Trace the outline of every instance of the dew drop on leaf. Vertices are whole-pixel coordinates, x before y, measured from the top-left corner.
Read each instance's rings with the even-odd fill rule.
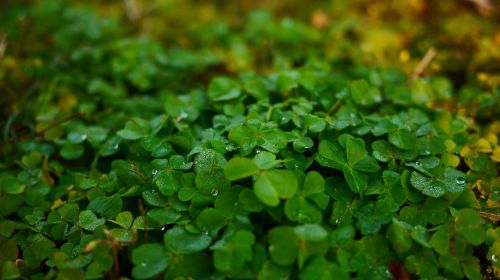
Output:
[[[459,177],[456,179],[456,183],[462,185],[466,183],[466,182],[465,178],[461,177]]]
[[[217,196],[219,192],[218,191],[218,190],[214,188],[214,189],[211,190],[211,195],[215,197],[216,196]]]
[[[154,169],[156,170],[152,170],[152,175],[156,175],[158,172],[158,170]]]

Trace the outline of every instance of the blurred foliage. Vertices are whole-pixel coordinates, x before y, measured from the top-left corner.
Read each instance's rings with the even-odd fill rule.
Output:
[[[231,278],[352,279],[408,279],[408,274],[424,279],[500,277],[500,233],[497,227],[500,215],[500,180],[498,176],[500,120],[500,6],[489,0],[451,1],[299,1],[255,0],[229,1],[133,0],[117,1],[9,0],[0,2],[0,261],[1,279],[91,279],[127,277],[142,279],[163,275],[165,279],[218,279]]]

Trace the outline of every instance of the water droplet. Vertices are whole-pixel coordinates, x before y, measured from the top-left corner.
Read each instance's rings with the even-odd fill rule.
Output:
[[[339,219],[336,219],[335,222],[337,225],[339,223]]]
[[[87,139],[87,135],[85,134],[83,134],[79,137],[81,137],[81,141],[83,141]]]
[[[155,169],[153,170],[152,171],[152,175],[156,175],[158,172],[159,171]]]
[[[284,122],[286,121],[286,117],[284,116],[282,116],[281,121]]]
[[[459,177],[456,179],[456,183],[461,185],[466,183],[466,182],[465,178],[461,177]]]
[[[417,167],[421,167],[422,165],[423,164],[419,161],[416,161],[415,164]]]
[[[256,152],[258,154],[262,151],[259,149],[257,149]]]
[[[161,231],[164,231],[166,228],[164,225],[161,229]]]
[[[208,230],[206,230],[201,233],[204,235],[208,235],[209,234]]]
[[[214,188],[215,189],[212,189],[210,193],[211,193],[211,195],[215,197],[216,196],[217,196],[219,192],[218,191],[218,190]]]
[[[424,153],[426,155],[430,155],[431,153],[431,151],[429,150],[425,150]]]

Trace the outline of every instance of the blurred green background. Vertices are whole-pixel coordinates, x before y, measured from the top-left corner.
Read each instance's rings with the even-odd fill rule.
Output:
[[[364,67],[395,68],[410,76],[416,74],[442,76],[450,80],[456,91],[472,86],[479,89],[496,91],[500,82],[500,17],[498,1],[487,0],[447,1],[418,0],[400,1],[393,0],[313,1],[244,0],[240,1],[185,1],[177,0],[71,1],[49,0],[37,1],[11,0],[0,2],[0,103],[3,120],[12,113],[36,116],[63,91],[75,93],[105,87],[101,81],[115,81],[107,85],[113,87],[124,79],[136,89],[143,93],[158,91],[163,84],[177,80],[179,91],[185,83],[205,84],[216,74],[267,73],[273,70],[319,64],[323,67],[359,70]],[[437,51],[421,74],[416,72],[429,49]],[[465,101],[475,100],[478,96],[467,94],[459,98]],[[65,101],[68,107],[79,98],[74,96]],[[28,104],[37,109],[25,113]],[[113,96],[122,96],[116,91]]]

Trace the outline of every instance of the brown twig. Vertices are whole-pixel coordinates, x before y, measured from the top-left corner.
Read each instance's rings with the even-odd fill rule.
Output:
[[[342,103],[340,99],[339,98],[336,102],[329,110],[329,111],[325,114],[330,115],[338,110],[340,106]]]
[[[480,211],[479,213],[481,217],[487,218],[488,219],[494,222],[496,222],[500,221],[500,214],[486,212]]]
[[[114,243],[113,245],[112,243],[112,250],[114,262],[114,267],[115,279],[120,279],[120,269],[118,255],[118,250]]]
[[[7,47],[6,35],[2,34],[1,36],[0,34],[0,60],[4,57]]]
[[[59,126],[64,123],[77,118],[81,117],[85,115],[85,112],[78,112],[56,121],[50,124],[46,127],[39,131],[34,132],[30,134],[25,134],[18,137],[13,136],[8,139],[9,142],[12,142],[18,140],[24,139],[30,137],[38,137],[43,136],[45,132],[49,130]]]
[[[437,54],[437,52],[435,48],[430,48],[426,53],[415,69],[411,77],[412,80],[414,80],[421,76],[425,70],[432,61]]]

